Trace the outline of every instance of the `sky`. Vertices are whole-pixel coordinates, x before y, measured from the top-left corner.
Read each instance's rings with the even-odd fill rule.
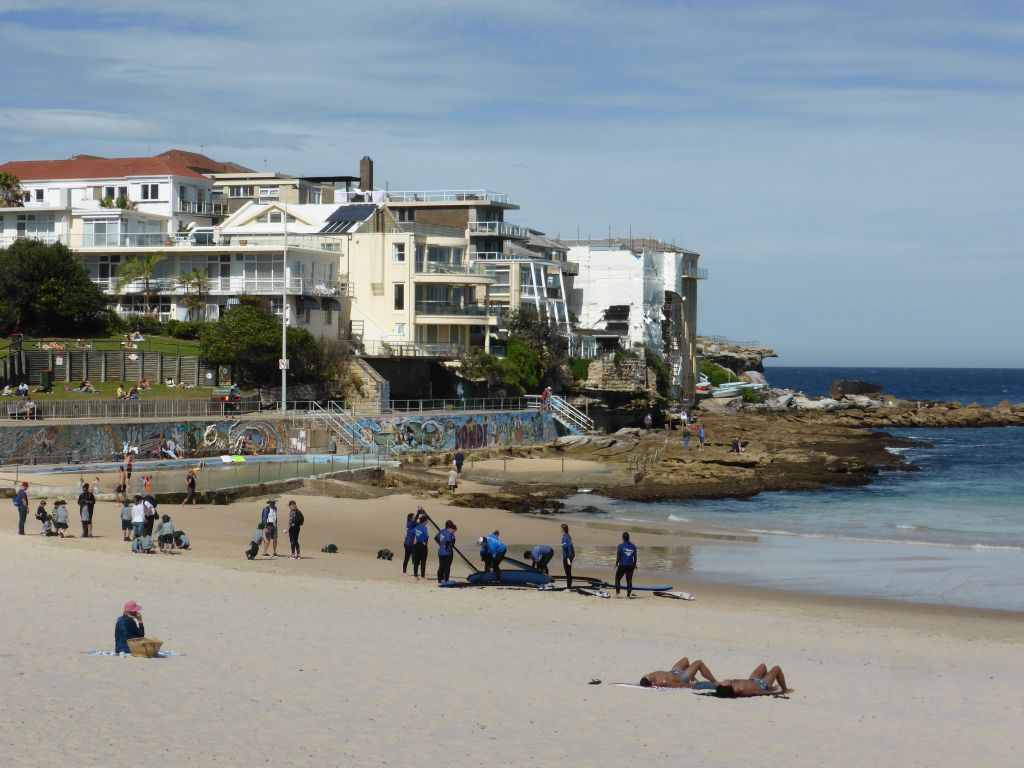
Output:
[[[507,3],[454,0],[296,0],[277,2],[0,0],[0,46],[5,52],[4,96],[0,100],[0,161],[65,158],[77,154],[136,157],[179,147],[255,168],[309,175],[356,174],[363,154],[374,158],[376,185],[396,189],[484,188],[506,193],[522,207],[506,218],[559,237],[651,236],[698,251],[710,277],[699,284],[699,332],[773,347],[782,365],[1024,367],[1024,4],[1003,2],[696,2],[660,0],[519,0]]]

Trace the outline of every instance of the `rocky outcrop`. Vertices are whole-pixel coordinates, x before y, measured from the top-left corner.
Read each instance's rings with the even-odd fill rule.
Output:
[[[837,400],[849,395],[874,395],[876,400],[884,390],[882,386],[865,381],[859,380],[837,380],[831,385],[829,393],[832,398]]]
[[[776,353],[772,349],[721,339],[698,336],[696,344],[698,352],[703,358],[732,371],[738,375],[744,372],[750,371],[763,373],[763,359],[777,357]]]

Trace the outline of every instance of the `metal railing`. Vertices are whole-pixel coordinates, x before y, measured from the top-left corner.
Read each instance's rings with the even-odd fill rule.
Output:
[[[524,239],[528,239],[529,235],[528,228],[502,221],[477,221],[468,223],[468,230],[470,234],[478,234],[491,235]]]
[[[336,402],[328,402],[326,407],[312,400],[308,412],[315,422],[322,424],[327,428],[330,434],[343,442],[347,450],[362,453],[368,452],[366,447],[358,437],[360,428],[354,419],[351,411],[346,409]]]
[[[284,233],[225,233],[205,230],[200,232],[122,232],[39,235],[31,239],[44,239],[48,242],[61,242],[73,248],[202,248],[236,249],[241,248],[283,248],[285,244]],[[342,237],[317,234],[290,234],[286,240],[289,248],[340,253],[342,249]]]
[[[48,244],[62,243],[68,245],[68,234],[54,233],[47,233],[29,233],[0,237],[0,247],[8,247],[20,240],[36,240]]]
[[[487,276],[482,265],[474,264],[471,262],[447,262],[425,261],[417,261],[415,265],[415,274],[437,274],[468,275]]]
[[[179,213],[210,215],[226,215],[227,211],[227,205],[222,203],[202,202],[190,201],[180,199],[176,201],[175,211]]]
[[[422,202],[458,202],[477,201],[504,204],[508,202],[508,195],[504,193],[497,193],[482,189],[476,190],[430,190],[408,191],[387,191],[384,196],[388,202],[403,202],[407,203]]]
[[[416,301],[415,306],[415,313],[419,315],[462,316],[477,316],[484,317],[490,314],[487,307],[473,304],[463,305],[440,301]]]
[[[396,357],[427,357],[456,358],[461,356],[466,350],[465,345],[448,343],[430,343],[389,341],[370,341],[358,342],[353,340],[349,342],[357,347],[358,353],[365,356]]]
[[[532,403],[531,407],[549,411],[566,426],[572,431],[582,433],[593,432],[595,428],[594,421],[581,411],[568,403],[564,398],[553,394],[547,399],[546,403],[542,403],[540,396],[528,396]]]
[[[457,398],[394,400],[390,400],[390,411],[398,413],[427,413],[450,412],[485,411],[511,411],[534,410],[539,408],[539,396],[525,396],[509,398]]]
[[[209,399],[156,399],[120,400],[100,399],[99,395],[82,394],[80,400],[36,401],[34,410],[27,415],[19,411],[22,404],[18,402],[1,404],[0,416],[10,419],[68,421],[92,420],[106,422],[133,419],[191,419],[228,418],[244,414],[260,412],[260,402],[258,396],[244,396],[240,401],[226,402]]]
[[[209,295],[262,294],[280,294],[285,286],[284,278],[249,278],[238,276],[223,278],[210,278],[202,293]],[[350,286],[346,283],[316,279],[300,278],[287,279],[287,293],[309,296],[326,297],[350,296]],[[151,294],[186,294],[185,286],[176,278],[157,277],[149,279],[149,290]],[[122,285],[120,291],[121,295],[134,294],[141,294],[145,292],[145,280],[139,279]],[[113,292],[116,288],[117,278],[94,278],[93,282],[106,292]],[[194,288],[190,292],[195,293]]]

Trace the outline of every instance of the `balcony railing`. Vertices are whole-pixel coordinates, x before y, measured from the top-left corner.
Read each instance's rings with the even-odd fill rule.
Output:
[[[29,233],[12,236],[0,237],[0,247],[6,248],[12,245],[19,240],[35,240],[49,244],[59,243],[68,244],[68,235],[55,233]]]
[[[487,276],[482,265],[474,264],[470,262],[450,262],[418,261],[415,266],[415,273],[421,274],[477,275],[482,276]]]
[[[702,279],[708,279],[708,270],[705,268],[691,268],[682,271],[680,276],[683,278]]]
[[[471,235],[484,235],[497,236],[521,239],[528,239],[529,235],[528,228],[502,221],[477,221],[468,223],[468,230]]]
[[[371,341],[361,342],[348,342],[356,345],[359,353],[366,356],[389,357],[429,357],[456,358],[462,355],[466,350],[465,345],[452,343],[427,343],[396,341]]]
[[[176,212],[181,213],[201,215],[227,215],[227,207],[224,203],[202,202],[198,202],[178,199],[176,202]]]
[[[416,301],[415,306],[415,313],[421,315],[468,316],[478,316],[483,317],[489,314],[487,308],[483,305],[472,304],[464,305],[440,301]]]
[[[211,278],[203,290],[204,294],[214,296],[250,294],[251,295],[279,295],[285,287],[283,278],[249,278],[239,277]],[[306,278],[290,278],[287,285],[286,294],[319,297],[338,298],[350,295],[348,282],[313,280]],[[184,295],[186,291],[181,282],[174,278],[158,277],[149,279],[150,294],[158,295]],[[143,294],[145,290],[145,282],[140,279],[124,284],[121,288],[121,295]],[[94,278],[93,282],[107,293],[113,293],[116,289],[116,278]],[[190,289],[189,293],[196,293],[195,289]]]
[[[285,244],[284,233],[260,234],[215,234],[212,229],[196,232],[168,233],[88,233],[71,236],[65,235],[41,235],[36,238],[52,237],[74,248],[158,248],[198,247],[237,248],[283,248]],[[287,247],[340,253],[342,239],[318,234],[288,234]]]
[[[385,198],[389,202],[409,203],[420,202],[458,202],[477,201],[504,204],[508,202],[508,194],[492,192],[485,190],[422,190],[420,191],[388,191]]]

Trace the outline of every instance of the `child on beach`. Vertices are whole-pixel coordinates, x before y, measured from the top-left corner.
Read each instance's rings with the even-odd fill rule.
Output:
[[[253,560],[259,552],[260,544],[263,543],[265,523],[260,522],[251,540],[251,546],[245,553],[248,560]]]
[[[64,538],[64,532],[68,527],[68,519],[69,515],[66,504],[66,500],[58,499],[55,503],[53,513],[54,527],[61,538]]]
[[[143,553],[148,554],[154,552],[152,536],[147,534],[143,534],[132,539],[131,548],[133,553]]]
[[[184,550],[190,549],[190,542],[186,533],[181,530],[174,531],[174,540],[175,544],[179,549]]]
[[[161,553],[171,554],[174,546],[174,527],[169,515],[165,514],[161,517],[161,522],[158,528],[158,539]]]
[[[42,526],[41,535],[50,536],[56,535],[53,529],[52,518],[46,507],[46,499],[40,501],[35,514],[36,519],[40,521]]]

